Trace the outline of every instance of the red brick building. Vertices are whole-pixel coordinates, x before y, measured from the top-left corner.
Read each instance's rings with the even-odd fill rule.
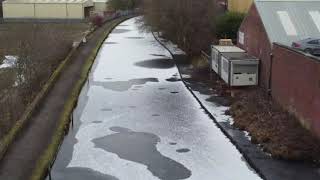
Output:
[[[238,46],[246,50],[248,53],[257,57],[261,60],[260,75],[260,86],[269,89],[271,88],[270,80],[271,82],[272,51],[273,43],[280,43],[291,47],[292,42],[308,38],[309,37],[320,37],[320,1],[310,0],[255,0],[241,26],[239,30],[238,39]]]
[[[238,46],[244,49],[250,54],[259,58],[260,62],[259,85],[271,93],[274,99],[285,108],[297,116],[304,126],[312,130],[320,136],[320,59],[305,54],[294,50],[290,48],[292,42],[312,37],[320,37],[320,0],[255,0],[241,26],[238,33]]]

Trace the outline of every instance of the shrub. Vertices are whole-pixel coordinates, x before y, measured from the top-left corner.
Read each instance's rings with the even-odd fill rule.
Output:
[[[216,35],[218,39],[224,38],[233,39],[233,40],[237,39],[237,33],[240,26],[245,16],[245,14],[244,13],[232,12],[228,12],[218,17],[217,16],[216,25]]]
[[[94,25],[100,27],[103,25],[103,17],[99,15],[94,15],[96,16],[92,17],[91,21],[93,24]]]

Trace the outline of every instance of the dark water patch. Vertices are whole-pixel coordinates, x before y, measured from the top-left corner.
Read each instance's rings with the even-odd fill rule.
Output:
[[[101,111],[112,111],[112,109],[108,108],[105,108],[101,109]]]
[[[154,114],[151,116],[156,117],[161,116],[158,114]]]
[[[177,145],[177,143],[173,142],[168,143],[171,145]]]
[[[150,55],[158,57],[168,57],[166,55],[160,54],[150,54]]]
[[[144,39],[144,37],[125,37],[128,39]]]
[[[93,121],[91,122],[97,124],[102,123],[102,121]]]
[[[169,92],[172,94],[178,94],[180,92],[172,91],[174,92]]]
[[[97,86],[101,86],[105,88],[110,90],[123,92],[124,91],[128,91],[132,86],[136,85],[140,85],[145,84],[148,82],[158,82],[160,81],[156,78],[143,78],[141,79],[132,79],[128,81],[121,81],[103,82],[97,81],[89,82],[93,84],[91,85]]]
[[[101,148],[109,152],[117,154],[120,158],[142,164],[146,165],[148,169],[152,174],[160,179],[165,180],[170,180],[185,179],[191,177],[191,171],[181,164],[163,155],[157,150],[156,145],[160,142],[160,138],[154,134],[143,132],[135,132],[129,129],[120,127],[113,127],[109,129],[117,133],[93,140],[93,142],[97,148]]]
[[[165,90],[167,88],[157,88],[160,90]]]
[[[142,61],[135,63],[136,66],[147,68],[166,69],[168,69],[174,67],[174,64],[172,60],[170,59],[164,58],[160,58],[158,59],[154,59]]]
[[[231,104],[231,102],[228,98],[219,96],[211,96],[211,97],[206,99],[206,101],[215,103],[216,104],[223,106],[230,106]]]
[[[119,180],[119,179],[113,176],[104,174],[101,173],[93,170],[92,169],[75,167],[70,167],[72,168],[66,168],[54,174],[54,175],[52,178],[52,180],[89,180],[87,179],[96,180]],[[49,177],[47,177],[47,180],[49,180]]]
[[[190,151],[190,149],[184,148],[180,148],[182,149],[177,149],[176,152],[181,153],[186,153]]]
[[[176,82],[181,81],[181,79],[177,77],[173,77],[166,79],[166,81],[171,82]]]
[[[119,44],[116,42],[104,42],[104,44]]]
[[[114,29],[112,32],[112,34],[116,34],[125,33],[130,31],[132,30],[124,29],[117,28],[118,29]]]

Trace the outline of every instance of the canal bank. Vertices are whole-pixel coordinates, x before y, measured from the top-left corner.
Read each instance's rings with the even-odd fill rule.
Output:
[[[170,42],[158,37],[156,33],[155,36],[160,43],[169,51],[173,57],[175,63],[179,69],[181,79],[190,91],[223,132],[229,138],[250,164],[265,180],[299,180],[301,179],[316,180],[320,179],[320,170],[318,165],[306,162],[298,161],[291,161],[272,158],[270,154],[264,152],[260,146],[251,142],[251,138],[248,132],[239,129],[233,126],[234,120],[228,113],[232,99],[226,95],[225,95],[227,87],[218,76],[211,74],[208,63],[199,62],[191,62],[185,54],[175,45]],[[198,67],[194,64],[202,64]]]

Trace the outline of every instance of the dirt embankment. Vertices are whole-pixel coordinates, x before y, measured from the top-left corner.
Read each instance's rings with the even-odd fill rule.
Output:
[[[292,160],[315,161],[320,162],[320,141],[308,131],[302,127],[297,118],[282,109],[279,105],[272,101],[271,97],[265,93],[260,89],[254,89],[252,90],[239,92],[234,99],[230,111],[231,114],[234,118],[234,126],[242,130],[248,131],[252,137],[252,142],[260,145],[264,151],[269,152],[273,157],[283,159]]]

